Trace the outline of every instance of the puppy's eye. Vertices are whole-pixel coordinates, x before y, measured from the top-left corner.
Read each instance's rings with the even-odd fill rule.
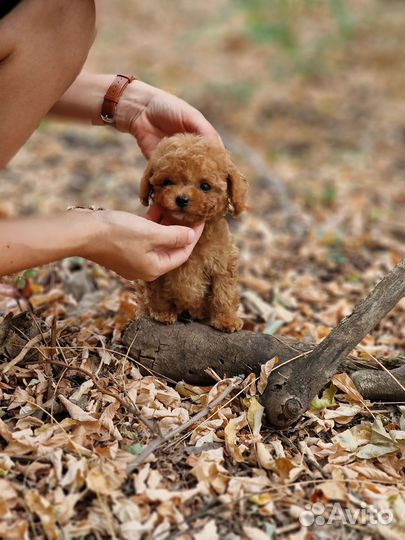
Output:
[[[200,189],[204,192],[209,192],[211,190],[211,186],[208,183],[204,182],[200,184]]]
[[[170,179],[169,178],[165,179],[162,183],[163,188],[164,187],[168,187],[169,186],[174,185],[174,182]]]

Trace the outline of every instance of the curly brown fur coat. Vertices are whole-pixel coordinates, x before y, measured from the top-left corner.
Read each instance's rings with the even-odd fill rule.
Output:
[[[180,315],[186,313],[193,319],[207,322],[221,331],[233,332],[242,328],[242,321],[237,315],[239,300],[237,289],[239,255],[224,216],[229,212],[237,217],[246,207],[247,184],[231,160],[228,152],[220,146],[198,135],[179,134],[164,139],[155,150],[145,170],[140,189],[140,199],[146,207],[151,200],[163,209],[164,214],[172,223],[191,226],[204,221],[205,225],[203,232],[189,259],[183,265],[152,282],[145,283],[144,298],[147,314],[162,323],[174,323]]]

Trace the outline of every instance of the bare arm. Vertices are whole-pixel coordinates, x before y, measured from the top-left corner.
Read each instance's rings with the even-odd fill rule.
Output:
[[[164,226],[126,212],[73,210],[49,217],[43,217],[0,220],[0,276],[10,274],[27,268],[34,267],[72,256],[82,256],[109,268],[128,279],[141,278],[150,281],[180,265],[186,261],[199,238],[203,227],[199,226],[194,229],[178,226]]]
[[[218,133],[199,111],[181,99],[171,94],[139,80],[135,80],[127,86],[117,106],[114,127],[120,131],[132,134],[136,139],[144,155],[148,158],[155,147],[164,136],[169,136],[179,132],[194,132],[215,140],[220,144],[222,143]],[[60,117],[85,121],[98,125],[105,125],[100,116],[104,96],[108,88],[115,78],[115,74],[95,74],[82,71],[70,87],[55,104],[49,112]]]
[[[82,71],[72,84],[54,105],[49,113],[62,119],[69,119],[78,120],[99,125],[103,125],[100,115],[104,96],[109,86],[114,79],[114,75],[104,74],[95,74],[84,71]]]
[[[61,213],[60,215],[45,217],[0,220],[0,275],[7,275],[31,267],[39,266],[59,259],[80,254],[88,243],[94,240],[94,229],[87,213],[79,214],[73,216],[68,213]]]

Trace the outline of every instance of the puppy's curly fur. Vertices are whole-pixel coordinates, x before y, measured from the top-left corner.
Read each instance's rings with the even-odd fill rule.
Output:
[[[198,135],[188,134],[179,134],[162,140],[153,153],[142,178],[140,190],[140,200],[146,207],[151,200],[162,208],[166,219],[169,223],[189,226],[205,221],[205,228],[188,261],[178,268],[152,282],[145,283],[144,296],[146,311],[149,316],[163,323],[174,323],[183,312],[188,313],[192,319],[205,321],[221,331],[233,332],[242,328],[242,321],[236,314],[239,304],[237,289],[239,255],[224,217],[229,212],[237,217],[246,207],[247,184],[231,160],[229,153],[223,148]]]

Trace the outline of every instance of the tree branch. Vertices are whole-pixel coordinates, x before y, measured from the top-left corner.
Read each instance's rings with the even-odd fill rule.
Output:
[[[400,300],[405,295],[405,258],[382,279],[366,298],[359,303],[350,315],[341,321],[315,349],[293,364],[284,366],[269,378],[268,385],[262,397],[268,418],[273,425],[285,427],[297,420],[307,409],[313,398],[337,371],[342,360],[383,318]]]

